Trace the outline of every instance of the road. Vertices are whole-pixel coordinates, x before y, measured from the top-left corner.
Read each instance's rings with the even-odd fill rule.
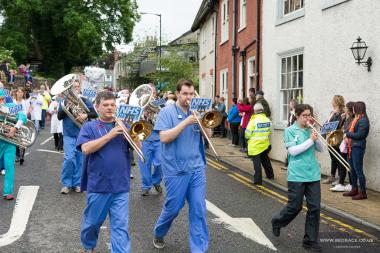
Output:
[[[304,228],[305,210],[286,228],[281,230],[281,235],[278,239],[272,235],[270,221],[272,216],[282,208],[286,202],[286,193],[266,185],[262,186],[253,185],[249,175],[208,158],[207,177],[207,194],[208,208],[207,217],[209,229],[209,252],[286,252],[306,252],[301,246]],[[60,194],[60,171],[63,158],[63,154],[54,151],[53,139],[48,140],[50,136],[49,130],[45,129],[40,134],[35,144],[28,150],[24,165],[16,165],[15,180],[15,189],[16,195],[21,186],[39,186],[36,198],[33,204],[28,196],[32,208],[26,227],[18,240],[8,244],[5,235],[10,228],[16,201],[0,201],[0,253],[35,252],[82,252],[79,235],[82,213],[85,206],[85,193],[71,193],[67,195]],[[155,250],[152,244],[152,236],[154,225],[160,213],[164,199],[164,195],[157,195],[153,189],[148,197],[141,197],[139,168],[134,165],[133,170],[135,177],[131,182],[129,229],[132,245],[132,252],[190,252],[188,240],[188,209],[187,204],[172,225],[170,232],[165,238],[166,246],[165,250]],[[329,242],[322,242],[323,252],[374,252],[374,247],[379,247],[378,240],[380,236],[379,232],[336,216],[323,210],[321,215],[320,238]],[[97,252],[109,252],[109,225],[107,220],[101,230],[98,243]],[[3,187],[3,179],[1,179],[0,187]],[[13,227],[20,228],[17,223]],[[8,245],[1,246],[3,242]]]

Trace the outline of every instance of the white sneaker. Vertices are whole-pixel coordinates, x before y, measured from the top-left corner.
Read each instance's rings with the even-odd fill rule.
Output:
[[[337,184],[333,187],[329,189],[332,191],[339,192],[344,192],[345,190],[345,186],[341,184]]]
[[[1,175],[3,175],[4,176],[6,172],[5,170],[1,170]]]
[[[64,188],[63,186],[60,192],[63,194],[67,194],[71,191],[70,190],[68,187],[64,186]]]
[[[332,182],[332,186],[338,185],[339,183],[339,178],[338,176],[334,182]]]
[[[348,183],[345,187],[344,191],[349,192],[352,190],[352,186],[349,184]]]

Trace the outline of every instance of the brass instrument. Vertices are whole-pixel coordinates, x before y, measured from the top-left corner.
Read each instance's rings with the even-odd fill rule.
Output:
[[[90,111],[86,105],[82,100],[79,94],[74,90],[72,86],[77,77],[77,74],[68,74],[59,79],[52,87],[50,93],[53,95],[63,94],[66,97],[68,104],[65,105],[63,101],[61,104],[62,110],[66,113],[75,124],[80,128],[84,123],[84,121],[77,120],[77,118],[80,114],[84,114],[90,112]]]
[[[155,124],[157,116],[160,110],[160,107],[153,104],[153,102],[155,99],[153,95],[153,91],[151,86],[149,85],[151,84],[145,84],[138,86],[132,93],[129,99],[129,103],[130,105],[139,106],[143,108],[144,110],[144,114],[147,119],[154,124]]]
[[[9,134],[10,128],[15,127],[15,126],[17,122],[16,116],[8,114],[3,114],[0,118],[0,139],[7,142],[15,145],[25,149],[33,145],[35,141],[37,134],[37,132],[34,124],[32,121],[28,120],[26,125],[21,125],[19,129],[18,129],[13,137],[9,137],[5,135]],[[0,106],[3,107],[5,106]]]
[[[213,151],[215,155],[215,158],[218,159],[218,154],[215,149],[213,145],[204,128],[208,128],[211,129],[216,127],[220,125],[222,121],[222,116],[220,112],[216,110],[210,110],[204,114],[200,121],[195,111],[192,112],[195,117],[196,117],[197,121],[197,122],[204,137],[205,137]],[[198,98],[200,97],[198,93],[195,90],[195,97]],[[191,103],[189,100],[189,104]]]
[[[144,156],[138,144],[139,142],[143,141],[149,137],[153,130],[153,125],[145,120],[141,120],[134,122],[130,122],[132,124],[129,130],[127,128],[124,123],[121,119],[116,119],[116,124],[122,128],[124,136],[129,143],[136,152],[142,161],[145,162]],[[138,106],[143,108],[146,113],[148,118],[155,121],[156,115],[154,115],[153,110],[149,109],[151,111],[148,111],[148,105],[151,109],[153,105],[149,105],[152,101],[153,97],[153,91],[149,84],[144,84],[137,87],[132,93],[129,99],[129,105]]]
[[[349,172],[351,171],[350,164],[340,155],[338,151],[334,149],[334,145],[339,145],[341,141],[342,139],[343,141],[343,131],[341,130],[335,130],[328,134],[327,139],[324,138],[310,122],[307,122],[308,126],[316,132],[319,138],[322,142],[328,149],[330,152],[346,170]],[[313,122],[314,122],[320,127],[322,127],[322,124],[317,120],[313,117],[311,117]],[[336,143],[340,142],[339,143],[339,144]]]

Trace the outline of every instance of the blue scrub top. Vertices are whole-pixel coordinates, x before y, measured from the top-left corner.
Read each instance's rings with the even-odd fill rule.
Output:
[[[89,155],[85,155],[83,164],[81,182],[81,189],[90,193],[116,193],[129,192],[130,186],[130,165],[129,146],[128,142],[124,139],[123,135],[119,135],[114,138],[97,151]],[[87,122],[82,126],[76,143],[77,149],[81,151],[81,145],[89,141],[95,140],[107,134],[116,125],[113,123],[106,123],[99,120]]]
[[[175,140],[169,143],[161,143],[161,151],[162,155],[161,160],[161,164],[164,176],[172,176],[192,173],[196,171],[204,169],[206,164],[204,147],[199,126],[197,124],[193,124],[186,127],[178,136]],[[186,114],[178,107],[174,104],[167,106],[160,111],[154,130],[159,132],[160,131],[172,129],[192,114],[190,111]]]

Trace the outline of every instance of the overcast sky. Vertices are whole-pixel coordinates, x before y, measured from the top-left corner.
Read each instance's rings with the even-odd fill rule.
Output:
[[[201,4],[202,0],[137,0],[139,8],[138,12],[147,12],[161,14],[162,16],[162,40],[168,42],[178,37],[190,29],[196,14]],[[136,24],[133,35],[134,41],[143,41],[146,36],[156,36],[159,40],[159,17],[154,15],[141,15],[141,21]],[[122,45],[117,47],[120,51],[126,51],[132,47],[129,45]]]

